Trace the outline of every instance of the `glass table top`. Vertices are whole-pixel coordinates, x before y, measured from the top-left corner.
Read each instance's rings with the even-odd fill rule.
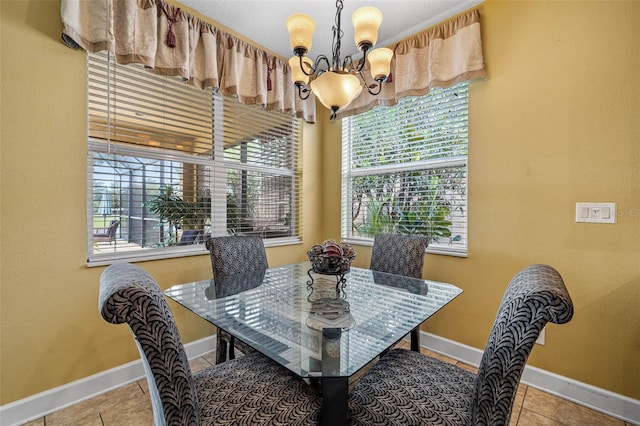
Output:
[[[225,279],[212,279],[174,286],[165,291],[166,296],[222,329],[230,333],[302,377],[349,377],[355,373],[460,294],[462,290],[452,284],[416,279],[352,267],[340,283],[340,276],[330,276],[308,273],[311,264],[304,262],[268,269],[263,273],[238,275]]]

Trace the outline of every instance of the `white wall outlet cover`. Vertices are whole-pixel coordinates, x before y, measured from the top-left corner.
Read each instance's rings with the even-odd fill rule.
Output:
[[[616,219],[617,215],[616,210],[616,203],[590,203],[586,202],[584,203],[576,203],[576,212],[575,221],[585,223],[616,223]]]

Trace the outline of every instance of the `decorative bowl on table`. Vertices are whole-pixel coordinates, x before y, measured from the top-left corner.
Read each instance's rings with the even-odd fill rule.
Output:
[[[352,260],[356,257],[357,254],[349,244],[339,244],[334,240],[326,240],[320,245],[313,245],[307,254],[311,263],[313,272],[320,274],[331,275],[343,275],[349,272]]]

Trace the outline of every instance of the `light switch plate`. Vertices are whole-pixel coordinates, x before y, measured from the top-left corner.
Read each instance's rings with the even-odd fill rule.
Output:
[[[616,223],[616,203],[576,203],[576,222],[588,223]]]

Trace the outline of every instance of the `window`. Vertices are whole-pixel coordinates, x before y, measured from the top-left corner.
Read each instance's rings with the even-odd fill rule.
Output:
[[[342,205],[342,239],[352,242],[367,241],[380,232],[427,235],[429,239],[428,251],[465,256],[467,247],[467,164],[468,142],[468,84],[464,82],[445,89],[435,88],[426,96],[404,98],[394,107],[377,107],[365,113],[342,119],[343,158]]]
[[[301,120],[273,111],[266,111],[257,106],[242,105],[233,99],[187,85],[179,78],[155,75],[136,65],[119,65],[105,54],[89,54],[88,67],[88,262],[103,263],[116,259],[151,259],[203,253],[205,240],[212,235],[258,235],[265,239],[265,244],[283,244],[299,241],[299,177],[297,148],[301,134]]]

